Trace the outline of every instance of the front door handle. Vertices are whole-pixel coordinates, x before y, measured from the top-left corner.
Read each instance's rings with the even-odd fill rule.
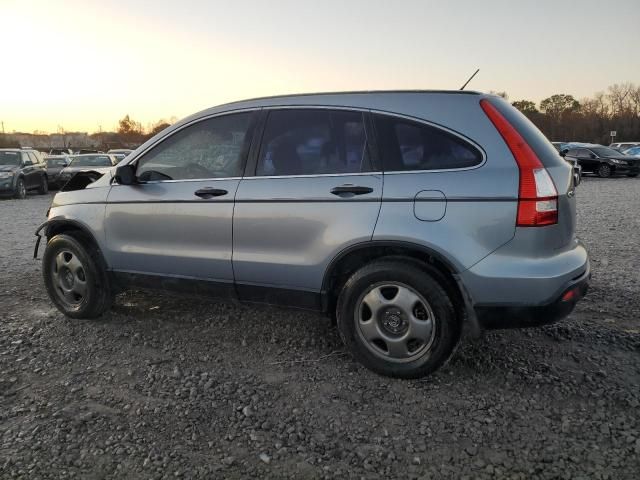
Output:
[[[226,195],[228,191],[223,189],[211,188],[208,187],[197,190],[194,194],[199,197],[205,199]]]
[[[335,187],[330,190],[330,193],[340,196],[345,194],[360,195],[374,192],[373,191],[373,188],[363,186],[359,186],[348,184]]]

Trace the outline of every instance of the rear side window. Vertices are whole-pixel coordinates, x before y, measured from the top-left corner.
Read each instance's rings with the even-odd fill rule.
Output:
[[[274,110],[269,113],[264,133],[256,171],[257,176],[313,175],[351,173],[370,171],[370,165],[362,112],[316,109],[293,109],[291,110]]]
[[[378,143],[384,170],[389,171],[434,170],[465,168],[476,166],[482,162],[482,154],[476,147],[456,136],[439,128],[399,118],[383,115],[375,115],[374,119]]]

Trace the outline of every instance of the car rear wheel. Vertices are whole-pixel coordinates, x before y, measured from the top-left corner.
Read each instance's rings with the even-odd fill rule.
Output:
[[[38,191],[39,194],[47,194],[49,190],[48,185],[48,180],[46,175],[42,175]]]
[[[19,199],[23,199],[26,198],[26,187],[23,179],[18,179],[16,184],[15,191],[15,198]]]
[[[611,176],[612,172],[612,171],[611,167],[607,164],[601,164],[598,168],[597,173],[599,177],[603,178],[607,178]]]
[[[444,364],[451,356],[460,338],[460,326],[451,300],[441,283],[439,274],[428,267],[409,261],[391,259],[376,261],[360,269],[349,278],[339,296],[337,307],[337,323],[341,338],[357,360],[366,367],[382,375],[403,378],[417,378],[430,374]]]
[[[70,317],[75,318],[88,319],[98,317],[110,308],[113,298],[106,270],[104,266],[100,252],[95,247],[89,246],[88,242],[81,242],[75,237],[64,234],[54,236],[48,243],[43,258],[43,273],[46,289],[52,301],[61,312]]]

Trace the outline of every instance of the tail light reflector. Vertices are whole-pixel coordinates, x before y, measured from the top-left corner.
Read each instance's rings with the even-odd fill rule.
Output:
[[[520,227],[533,227],[557,224],[558,220],[558,196],[556,188],[551,177],[536,154],[519,133],[496,108],[486,99],[482,99],[480,103],[481,107],[498,131],[515,158],[519,171],[519,185],[517,219],[516,224]]]

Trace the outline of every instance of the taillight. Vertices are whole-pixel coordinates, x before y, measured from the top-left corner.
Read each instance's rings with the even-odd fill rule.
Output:
[[[533,150],[516,130],[506,119],[486,98],[479,102],[483,110],[503,138],[514,157],[519,169],[519,186],[517,220],[517,226],[524,227],[542,226],[556,224],[558,220],[558,194],[551,177]]]

